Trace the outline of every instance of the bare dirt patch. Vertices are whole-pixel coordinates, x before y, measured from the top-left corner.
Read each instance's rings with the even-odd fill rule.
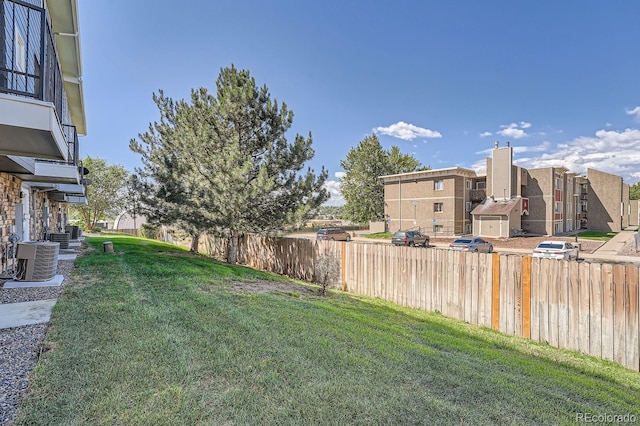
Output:
[[[291,283],[266,280],[258,280],[253,282],[231,281],[230,283],[236,291],[241,291],[259,294],[280,293],[295,295],[316,296],[320,294],[318,288]]]
[[[174,257],[204,257],[200,254],[190,252],[172,251],[159,251],[158,254]]]

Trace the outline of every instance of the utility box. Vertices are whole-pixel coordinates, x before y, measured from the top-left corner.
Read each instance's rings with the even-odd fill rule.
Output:
[[[110,241],[108,241],[103,243],[103,252],[106,253],[114,253],[113,243]]]

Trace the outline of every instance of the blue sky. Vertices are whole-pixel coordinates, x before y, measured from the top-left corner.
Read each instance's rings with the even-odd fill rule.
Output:
[[[317,170],[324,166],[330,173],[329,187],[333,195],[330,204],[341,204],[339,193],[340,160],[366,136],[377,133],[385,149],[395,145],[432,168],[465,167],[484,173],[484,161],[495,141],[511,142],[516,163],[525,167],[563,166],[582,174],[589,167],[621,175],[628,184],[640,182],[640,2],[635,0],[601,1],[582,0],[394,1],[231,0],[227,1],[192,0],[187,2],[112,0],[105,2],[81,0],[79,4],[80,28],[88,134],[82,140],[81,155],[101,158],[131,170],[140,166],[139,156],[128,149],[129,142],[160,117],[151,95],[160,89],[175,99],[187,98],[192,88],[205,87],[215,94],[215,81],[221,68],[232,65],[250,71],[260,85],[267,84],[273,98],[286,103],[295,115],[289,139],[312,132],[316,155],[308,165]]]

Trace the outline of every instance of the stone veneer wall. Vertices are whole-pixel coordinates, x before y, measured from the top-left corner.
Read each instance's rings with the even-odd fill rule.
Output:
[[[14,176],[6,173],[0,173],[0,272],[7,269],[6,258],[6,252],[10,234],[10,227],[16,225],[16,204],[23,203],[20,197],[22,185],[22,181]],[[48,207],[48,220],[49,232],[64,232],[64,228],[66,224],[64,220],[67,212],[67,206],[65,203],[49,200],[46,192],[31,191],[31,202],[29,206],[25,206],[25,212],[29,210],[30,216],[30,236],[31,240],[42,240],[44,237],[44,230],[45,222],[44,215],[45,207]],[[32,210],[35,204],[35,212]]]
[[[10,233],[10,226],[15,225],[15,205],[20,202],[21,180],[11,175],[4,173],[0,173],[0,271],[6,270],[5,252],[9,238]]]

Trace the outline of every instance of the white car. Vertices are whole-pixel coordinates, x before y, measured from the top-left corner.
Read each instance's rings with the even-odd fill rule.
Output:
[[[532,257],[565,260],[576,259],[577,261],[579,254],[579,248],[570,243],[563,241],[542,241],[533,251]]]

